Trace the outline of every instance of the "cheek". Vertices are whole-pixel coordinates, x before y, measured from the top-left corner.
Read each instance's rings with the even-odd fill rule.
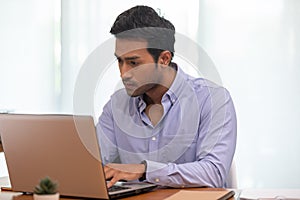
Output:
[[[132,72],[133,77],[139,82],[153,82],[154,79],[155,81],[157,77],[157,73],[155,67],[151,66],[142,66],[135,68]]]

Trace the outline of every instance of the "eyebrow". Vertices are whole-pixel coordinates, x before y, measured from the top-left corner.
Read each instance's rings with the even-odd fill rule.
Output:
[[[140,58],[139,56],[134,56],[130,57],[126,57],[123,59],[127,61],[130,60],[134,60]],[[113,54],[115,55],[117,59],[120,59],[120,55],[119,57],[117,54]]]

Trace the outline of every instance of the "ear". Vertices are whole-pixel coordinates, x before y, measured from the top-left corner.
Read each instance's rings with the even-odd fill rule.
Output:
[[[161,52],[161,53],[158,59],[158,63],[163,65],[168,66],[170,64],[172,57],[171,52],[169,51],[165,51]]]

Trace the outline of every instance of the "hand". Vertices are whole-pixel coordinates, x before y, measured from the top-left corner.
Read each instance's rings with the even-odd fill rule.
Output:
[[[110,163],[106,165],[105,164],[104,169],[106,179],[111,179],[109,183],[108,181],[107,187],[109,188],[117,182],[117,181],[122,180],[134,180],[138,179],[142,176],[145,171],[145,165],[143,164],[122,164]]]

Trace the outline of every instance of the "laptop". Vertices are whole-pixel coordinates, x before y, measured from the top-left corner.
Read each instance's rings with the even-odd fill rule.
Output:
[[[107,187],[96,133],[93,118],[89,116],[57,115],[40,115],[18,114],[0,114],[0,132],[8,170],[12,191],[32,193],[34,188],[39,182],[43,178],[47,176],[54,180],[58,183],[58,190],[60,195],[64,196],[107,199],[120,198],[148,191],[153,189],[157,186],[154,184],[138,182],[119,182],[113,187],[112,191],[108,191]]]

